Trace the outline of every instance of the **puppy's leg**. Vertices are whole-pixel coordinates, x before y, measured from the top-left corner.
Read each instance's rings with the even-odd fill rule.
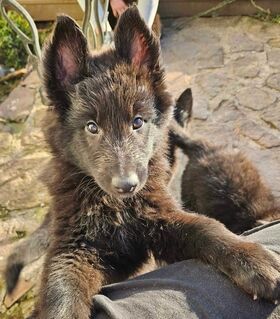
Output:
[[[34,318],[43,319],[88,319],[90,315],[92,296],[98,292],[105,281],[105,275],[97,266],[98,264],[97,259],[93,260],[93,255],[86,251],[75,250],[71,253],[62,253],[52,256],[47,256],[39,296],[39,301],[34,313]]]
[[[217,221],[201,215],[184,212],[170,206],[164,205],[164,211],[160,216],[155,212],[154,219],[157,214],[156,226],[157,228],[156,235],[152,240],[152,248],[155,258],[171,263],[191,258],[198,258],[203,261],[212,265],[224,273],[233,280],[236,284],[255,297],[259,297],[275,301],[280,298],[280,258],[267,250],[259,244],[250,242],[232,233]]]

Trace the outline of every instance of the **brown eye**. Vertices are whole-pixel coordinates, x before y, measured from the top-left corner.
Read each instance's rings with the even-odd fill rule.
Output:
[[[98,128],[97,124],[93,121],[89,121],[86,126],[86,128],[89,132],[93,134],[97,134],[98,132]]]
[[[137,116],[139,117],[134,118],[133,123],[133,129],[136,130],[142,127],[144,123],[144,119],[143,121],[142,117]]]

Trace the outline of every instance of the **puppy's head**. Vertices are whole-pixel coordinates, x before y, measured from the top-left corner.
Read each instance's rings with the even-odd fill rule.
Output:
[[[64,16],[58,18],[52,39],[45,49],[43,66],[46,90],[57,115],[57,120],[48,133],[48,138],[55,156],[59,156],[75,165],[94,179],[101,189],[115,197],[124,197],[131,196],[139,191],[145,184],[147,179],[149,162],[161,144],[161,140],[166,134],[166,130],[172,111],[170,100],[164,84],[164,73],[160,65],[160,49],[158,40],[147,27],[141,18],[136,7],[131,7],[121,17],[115,31],[115,49],[103,53],[97,56],[91,56],[88,50],[86,39],[79,28],[71,18]]]

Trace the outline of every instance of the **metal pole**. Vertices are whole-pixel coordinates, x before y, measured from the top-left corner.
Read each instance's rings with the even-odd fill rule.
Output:
[[[41,50],[39,41],[39,37],[37,28],[31,16],[17,1],[13,0],[2,0],[0,3],[0,11],[4,19],[7,21],[10,26],[17,34],[21,40],[25,48],[31,59],[33,65],[41,78],[41,75],[39,65],[40,60],[41,62]],[[9,17],[6,10],[6,7],[10,7],[26,19],[30,27],[31,31],[31,37],[28,36],[19,29],[18,27]]]

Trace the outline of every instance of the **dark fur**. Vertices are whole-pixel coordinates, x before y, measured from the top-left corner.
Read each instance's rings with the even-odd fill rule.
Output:
[[[187,88],[187,89],[183,91],[177,100],[175,105],[174,112],[174,119],[178,124],[180,126],[185,130],[188,126],[191,120],[192,116],[192,111],[193,101],[192,92],[190,88]],[[180,159],[180,157],[178,153],[178,146],[173,141],[173,135],[171,130],[169,130],[169,141],[168,146],[169,144],[168,153],[168,158],[170,163],[172,174],[172,176],[174,172]]]
[[[8,294],[12,293],[16,286],[21,272],[24,266],[25,266],[40,258],[44,254],[45,254],[50,242],[50,233],[49,228],[51,219],[49,211],[45,217],[43,222],[38,229],[37,229],[26,239],[20,242],[15,248],[7,260],[4,276],[5,278]],[[180,95],[176,102],[174,110],[174,115],[175,119],[182,127],[186,128],[191,119],[192,109],[192,94],[191,89],[188,88]],[[173,143],[173,146],[170,139],[168,150],[168,158],[170,166],[170,169],[172,176],[175,169],[176,163],[178,160],[176,156],[176,150],[177,146]],[[171,131],[169,135],[171,140]]]
[[[270,190],[263,182],[259,173],[252,163],[240,151],[212,145],[204,141],[191,139],[187,136],[178,134],[181,130],[176,127],[174,131],[170,132],[169,159],[172,171],[176,161],[175,151],[177,147],[182,148],[189,159],[182,178],[182,200],[185,208],[202,214],[206,214],[210,217],[217,219],[233,232],[240,233],[266,222],[272,221],[280,218],[280,210]],[[37,259],[44,254],[49,243],[48,223],[50,219],[48,214],[45,220],[41,226],[15,249],[8,259],[5,276],[9,293],[13,290],[17,282],[21,269],[27,264]],[[192,95],[190,89],[186,89],[177,100],[174,111],[174,117],[179,126],[186,127],[191,119],[192,111]]]
[[[256,168],[243,153],[238,150],[229,149],[225,147],[212,145],[203,140],[194,140],[188,137],[182,130],[177,126],[172,133],[172,144],[180,147],[188,157],[189,160],[184,171],[182,179],[182,201],[185,208],[189,209],[216,219],[223,223],[227,228],[236,233],[240,233],[257,226],[265,221],[269,221],[280,219],[280,208],[275,199],[271,191],[265,184]]]
[[[53,235],[46,257],[38,301],[34,314],[35,318],[90,318],[92,296],[100,291],[102,285],[126,279],[135,272],[152,253],[156,260],[171,263],[190,258],[197,258],[212,265],[227,275],[248,293],[272,300],[280,297],[280,264],[278,258],[261,246],[244,240],[233,234],[217,221],[201,215],[184,212],[169,194],[167,187],[170,173],[167,157],[168,126],[172,113],[171,102],[164,83],[164,72],[159,63],[159,44],[140,18],[136,8],[130,8],[120,17],[116,32],[116,49],[93,57],[88,55],[85,39],[78,28],[70,18],[60,16],[51,42],[45,52],[44,67],[46,89],[55,109],[49,120],[50,125],[46,135],[54,156],[47,173],[47,182],[52,199],[52,213]],[[112,176],[121,176],[130,172],[137,174],[139,181],[134,193],[127,196],[118,196],[111,183]],[[86,122],[93,119],[100,125],[100,135],[90,136],[85,130]],[[136,132],[131,131],[133,116],[140,113],[146,121],[142,129]]]

